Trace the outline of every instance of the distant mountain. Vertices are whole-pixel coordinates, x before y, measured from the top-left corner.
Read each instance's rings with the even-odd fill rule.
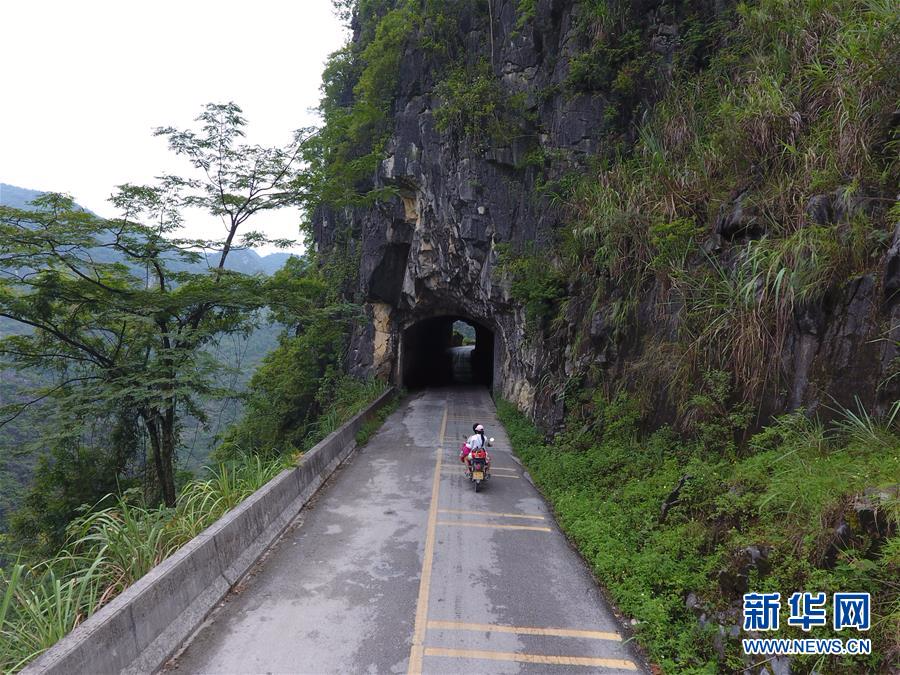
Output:
[[[274,253],[262,255],[251,249],[231,250],[226,265],[227,269],[247,274],[259,274],[270,275],[280,269],[292,254],[286,253]],[[0,205],[9,206],[15,208],[29,208],[30,203],[44,192],[20,187],[0,182]],[[195,267],[194,271],[218,264],[218,253],[206,253],[207,261],[189,267]],[[75,204],[86,211],[89,210]]]
[[[23,209],[29,207],[29,203],[44,193],[38,191],[19,187],[0,182],[0,205]]]
[[[5,531],[10,513],[19,506],[26,493],[43,450],[27,451],[28,446],[39,438],[43,412],[38,405],[0,429],[0,535]],[[276,345],[283,326],[264,322],[247,336],[229,336],[209,347],[219,360],[230,365],[234,370],[222,372],[218,384],[241,391],[265,355]],[[222,400],[204,400],[202,405],[211,421],[210,428],[204,428],[193,418],[185,417],[182,444],[179,450],[183,467],[196,471],[205,464],[216,436],[240,416],[242,409],[240,400],[229,398]],[[291,254],[281,253],[262,255],[253,250],[232,250],[228,258],[226,268],[248,274],[272,274],[283,266]],[[8,404],[25,397],[44,381],[45,374],[34,371],[0,368],[0,405]],[[30,202],[42,194],[38,191],[0,183],[0,204],[17,208],[29,208]],[[0,317],[0,338],[27,331],[19,323]],[[207,260],[182,267],[195,272],[218,263],[218,253],[207,253]],[[117,255],[104,249],[94,256],[95,260],[111,262],[117,259]],[[173,267],[182,268],[181,263],[174,263]]]
[[[229,254],[226,264],[227,269],[247,274],[261,273],[266,275],[270,275],[279,270],[292,255],[288,253],[274,253],[262,255],[251,249],[242,249],[240,250],[232,250]],[[218,263],[218,254],[206,254],[210,265]]]

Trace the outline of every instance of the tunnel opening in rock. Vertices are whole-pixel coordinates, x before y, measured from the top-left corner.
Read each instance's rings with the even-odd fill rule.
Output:
[[[401,343],[401,373],[402,385],[408,389],[418,389],[439,386],[474,384],[492,387],[494,366],[494,332],[480,324],[465,317],[453,316],[442,316],[419,321],[403,331]]]

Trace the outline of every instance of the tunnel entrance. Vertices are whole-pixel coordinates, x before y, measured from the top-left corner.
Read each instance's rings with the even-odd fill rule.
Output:
[[[456,384],[481,384],[490,388],[493,384],[494,356],[494,335],[492,331],[469,319],[457,316],[444,316],[422,320],[403,331],[401,342],[401,373],[402,385],[408,389],[415,389]]]

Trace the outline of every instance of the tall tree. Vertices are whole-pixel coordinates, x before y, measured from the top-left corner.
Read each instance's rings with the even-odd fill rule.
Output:
[[[55,373],[54,383],[26,400],[7,407],[1,425],[38,400],[55,401],[57,432],[78,434],[78,420],[113,409],[130,411],[139,417],[148,437],[156,480],[163,502],[175,505],[175,462],[183,414],[204,418],[197,397],[214,393],[211,376],[217,365],[202,347],[221,335],[250,329],[255,310],[264,302],[260,279],[229,271],[225,265],[232,250],[267,241],[258,231],[238,232],[254,214],[294,203],[290,183],[295,178],[300,134],[285,148],[264,148],[240,143],[246,123],[237,104],[209,104],[198,118],[200,130],[157,129],[175,153],[188,158],[194,170],[191,176],[163,175],[154,186],[122,185],[111,199],[122,215],[108,221],[76,208],[71,199],[55,193],[40,197],[29,210],[0,207],[0,315],[30,327],[31,332],[0,340],[0,355],[22,367],[37,367]],[[179,239],[184,208],[200,208],[222,219],[224,230],[221,239]],[[204,270],[196,272],[198,262],[211,261]]]

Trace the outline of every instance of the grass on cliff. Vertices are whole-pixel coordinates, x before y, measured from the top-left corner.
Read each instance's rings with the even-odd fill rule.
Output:
[[[894,110],[900,93],[900,17],[894,3],[883,0],[760,0],[738,3],[731,20],[723,23],[701,69],[681,67],[677,50],[672,80],[661,99],[640,122],[633,147],[599,162],[595,169],[570,182],[560,197],[571,211],[570,225],[559,233],[556,254],[560,270],[579,302],[588,307],[620,302],[619,327],[633,326],[638,297],[655,280],[658,286],[657,309],[662,314],[678,308],[679,361],[693,380],[701,366],[712,365],[732,372],[748,399],[779,377],[776,354],[790,330],[795,307],[813,301],[856,276],[878,268],[896,224],[900,145]],[[734,225],[718,247],[711,237],[715,224],[731,217]]]
[[[793,672],[848,673],[887,671],[900,653],[900,551],[897,479],[900,474],[900,431],[897,416],[880,420],[848,411],[841,423],[828,429],[798,413],[784,416],[743,444],[734,442],[744,417],[732,410],[722,417],[698,413],[693,434],[686,438],[664,428],[643,438],[636,430],[637,410],[625,395],[609,401],[597,395],[569,418],[566,430],[549,443],[513,405],[500,400],[497,409],[515,450],[555,510],[559,523],[581,552],[620,610],[637,621],[636,638],[666,673],[736,672],[750,665],[741,658],[739,641],[726,635],[740,621],[741,572],[749,572],[748,590],[779,591],[783,597],[798,591],[870,591],[873,598],[873,629],[866,634],[834,634],[831,628],[813,629],[811,637],[871,637],[874,655],[852,659],[793,657]],[[852,498],[876,487],[894,496],[881,504],[881,517],[890,519],[893,535],[880,540],[867,535],[853,519]],[[742,552],[753,545],[768,553],[765,566],[741,570]],[[834,549],[835,527],[844,519],[854,531],[852,542]],[[661,513],[663,503],[685,475],[684,487],[663,519]],[[805,637],[799,630],[785,629],[786,614],[777,637]]]
[[[127,491],[122,495],[109,495],[95,505],[84,506],[84,515],[69,524],[66,546],[51,559],[29,560],[22,558],[0,572],[0,672],[16,672],[47,649],[165,559],[277,475],[283,469],[296,463],[298,455],[292,450],[279,456],[246,454],[235,454],[235,459],[208,470],[208,477],[191,481],[182,487],[175,508],[147,506],[138,490]],[[378,381],[360,381],[345,377],[333,388],[333,397],[311,430],[304,448],[310,448],[385,392],[386,385]],[[378,428],[391,409],[389,405],[359,431],[357,442],[362,443]]]

